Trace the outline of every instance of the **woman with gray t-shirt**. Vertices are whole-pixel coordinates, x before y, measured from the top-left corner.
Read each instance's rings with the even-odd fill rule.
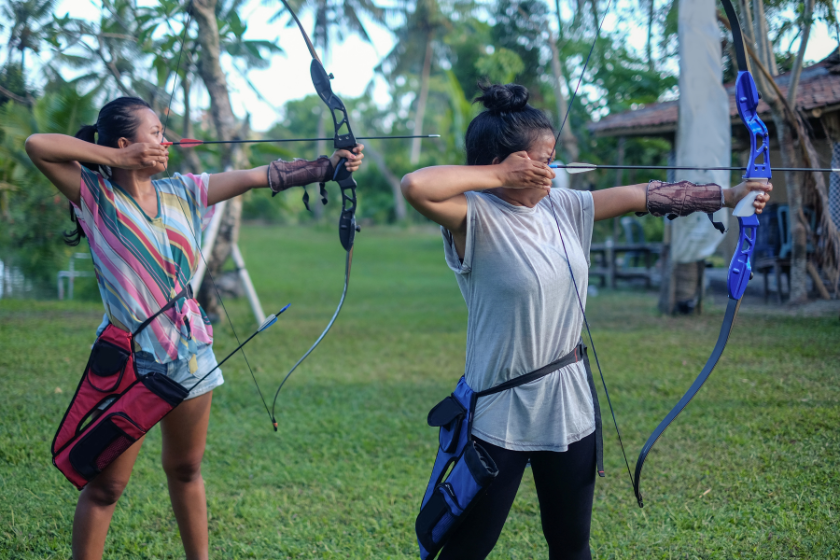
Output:
[[[446,262],[455,274],[468,309],[465,381],[474,392],[486,390],[541,368],[574,350],[580,339],[586,294],[589,253],[594,221],[612,218],[630,212],[685,215],[695,211],[709,212],[734,205],[751,191],[762,190],[754,205],[760,214],[773,186],[762,182],[747,182],[723,191],[719,186],[653,182],[589,192],[551,188],[552,171],[546,163],[554,159],[555,132],[545,114],[527,104],[528,92],[524,87],[512,84],[482,87],[483,95],[476,99],[487,108],[472,121],[466,133],[467,166],[442,166],[420,169],[403,177],[402,192],[412,206],[442,227]],[[471,436],[493,460],[499,472],[484,495],[444,544],[440,559],[484,559],[496,544],[529,459],[533,471],[550,558],[590,558],[589,539],[596,466],[596,419],[598,405],[584,361],[580,359],[533,381],[476,400]]]

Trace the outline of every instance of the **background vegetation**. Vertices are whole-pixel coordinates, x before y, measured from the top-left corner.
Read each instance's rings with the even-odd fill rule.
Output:
[[[568,133],[560,142],[559,156],[566,160],[615,163],[615,139],[591,139],[585,124],[609,114],[676,95],[676,0],[448,0],[418,0],[414,2],[357,2],[353,0],[299,0],[292,3],[298,12],[312,14],[315,26],[310,33],[320,53],[327,54],[351,34],[370,42],[368,26],[379,23],[394,32],[393,50],[384,54],[376,72],[389,84],[390,102],[380,106],[372,102],[369,92],[357,99],[345,99],[354,122],[363,124],[367,135],[440,133],[439,142],[369,141],[369,162],[359,174],[360,194],[359,217],[363,223],[425,223],[411,208],[405,216],[393,191],[394,179],[419,166],[463,162],[463,133],[477,110],[471,103],[480,81],[521,83],[529,88],[532,102],[560,125],[579,78],[584,85],[569,114]],[[26,158],[22,142],[33,132],[75,133],[81,124],[93,122],[102,103],[121,95],[140,95],[162,114],[169,113],[169,134],[214,139],[215,131],[205,106],[196,103],[207,98],[198,69],[202,55],[195,25],[183,27],[190,20],[185,5],[176,0],[103,0],[87,19],[55,13],[56,0],[1,0],[0,36],[4,39],[0,69],[0,261],[21,271],[33,293],[54,294],[54,276],[72,251],[61,243],[61,232],[71,227],[66,204]],[[221,0],[216,7],[221,60],[248,84],[249,71],[268,67],[282,52],[276,42],[248,39],[248,3],[241,0]],[[799,0],[764,0],[769,36],[780,72],[792,66],[805,10]],[[242,218],[285,225],[335,219],[335,203],[313,217],[302,209],[299,190],[269,200],[265,192],[247,194]],[[281,117],[263,136],[283,138],[330,135],[332,123],[325,124],[321,102],[313,94],[280,107]],[[252,144],[245,153],[253,165],[264,164],[267,159],[324,153],[325,144]],[[624,160],[639,164],[665,164],[670,145],[652,139],[627,139]],[[221,149],[209,147],[191,151],[173,150],[172,170],[219,170]],[[618,177],[613,173],[588,173],[577,188],[601,188],[636,180],[631,170]],[[836,13],[830,0],[818,0],[810,17],[815,23],[836,27]],[[299,34],[296,28],[284,26],[289,16],[275,0],[278,33]],[[608,9],[622,23],[609,32],[598,28]],[[645,221],[649,240],[661,237],[661,220]],[[641,28],[647,37],[643,48],[632,48],[631,34]],[[612,233],[609,224],[596,231],[596,241]],[[243,135],[251,136],[248,114],[240,124]],[[592,44],[596,48],[584,73],[583,65]],[[734,75],[731,61],[726,62],[726,76]]]

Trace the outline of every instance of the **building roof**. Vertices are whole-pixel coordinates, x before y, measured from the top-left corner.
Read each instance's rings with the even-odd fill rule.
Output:
[[[672,133],[676,130],[678,115],[678,99],[664,102],[651,104],[641,108],[608,115],[600,120],[589,124],[588,129],[597,136],[639,136]],[[802,110],[811,111],[814,117],[818,117],[819,113],[840,110],[840,48],[827,58],[802,70],[797,95],[796,106]],[[733,81],[725,86],[730,100],[730,115],[734,122],[739,122],[735,100],[735,85]],[[791,74],[787,72],[776,77],[776,82],[783,94],[787,95]],[[759,114],[769,114],[770,108],[764,101],[760,101],[758,108]]]

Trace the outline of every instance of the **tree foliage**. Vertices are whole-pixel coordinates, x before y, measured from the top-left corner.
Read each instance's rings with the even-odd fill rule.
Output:
[[[412,164],[410,140],[368,142],[389,168],[383,171],[370,157],[359,175],[360,220],[381,223],[396,220],[392,177],[397,177],[419,166],[464,163],[463,140],[466,127],[480,109],[473,103],[480,82],[517,82],[528,87],[533,105],[547,111],[555,122],[562,120],[559,91],[566,103],[574,96],[567,124],[578,144],[580,160],[614,164],[616,140],[590,137],[586,125],[606,115],[653,103],[677,92],[676,1],[620,3],[611,8],[626,24],[613,31],[597,31],[605,4],[596,0],[423,0],[386,5],[369,0],[317,0],[311,3],[291,2],[295,9],[311,10],[315,25],[313,38],[326,59],[334,43],[353,33],[369,41],[368,24],[375,22],[393,29],[395,44],[376,68],[389,87],[390,100],[384,107],[372,102],[372,88],[358,99],[345,99],[358,135],[412,134],[418,121],[423,131],[441,134],[439,141],[423,140],[418,164]],[[141,5],[132,0],[102,0],[101,9],[85,19],[54,15],[55,0],[0,0],[0,32],[7,38],[0,83],[0,250],[14,253],[29,277],[49,280],[69,252],[61,243],[61,232],[69,227],[66,204],[25,156],[22,143],[28,133],[50,131],[73,134],[80,124],[96,119],[96,107],[117,95],[140,95],[164,114],[175,96],[168,120],[168,132],[214,139],[197,64],[202,54],[195,26],[184,27],[189,20],[181,0],[159,0]],[[223,0],[217,6],[220,44],[226,67],[241,77],[264,101],[270,102],[248,79],[250,70],[268,67],[281,50],[275,41],[249,39],[246,0]],[[801,1],[763,0],[778,70],[790,68],[804,13]],[[281,116],[263,136],[283,138],[318,136],[323,110],[320,99],[312,95],[277,108]],[[275,197],[264,191],[245,195],[244,217],[287,224],[310,221],[296,191]],[[276,158],[317,157],[319,147],[315,144],[258,144],[245,147],[250,163],[256,167]],[[170,164],[175,171],[218,171],[222,149],[210,146],[188,153],[173,149]],[[665,164],[670,146],[662,140],[627,139],[624,160],[639,164]],[[836,11],[830,0],[817,0],[812,19],[836,28]],[[614,186],[615,172],[587,174],[588,188]],[[633,24],[648,30],[645,48],[633,49],[628,29]],[[331,221],[339,205],[333,203],[324,210]],[[627,171],[617,179],[632,183],[634,175]],[[287,14],[280,8],[274,19],[287,21]],[[421,222],[426,220],[409,210],[409,220]],[[734,68],[727,62],[726,76],[732,78]],[[584,67],[594,42],[594,54]],[[40,62],[37,77],[31,71]]]

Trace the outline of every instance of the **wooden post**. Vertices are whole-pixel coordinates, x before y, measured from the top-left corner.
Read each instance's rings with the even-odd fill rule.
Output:
[[[220,226],[222,217],[227,203],[226,200],[216,204],[215,212],[207,229],[204,236],[204,241],[196,271],[191,280],[193,291],[197,294],[202,284],[207,265],[204,254],[208,250],[212,251]]]
[[[616,165],[620,167],[623,163],[625,148],[626,137],[622,136],[618,138],[617,154]],[[620,219],[618,216],[613,219],[613,238],[615,243],[618,243],[620,231],[619,227]],[[614,186],[622,186],[622,182],[623,170],[619,169],[616,172],[616,177]],[[630,244],[630,238],[625,241]]]

